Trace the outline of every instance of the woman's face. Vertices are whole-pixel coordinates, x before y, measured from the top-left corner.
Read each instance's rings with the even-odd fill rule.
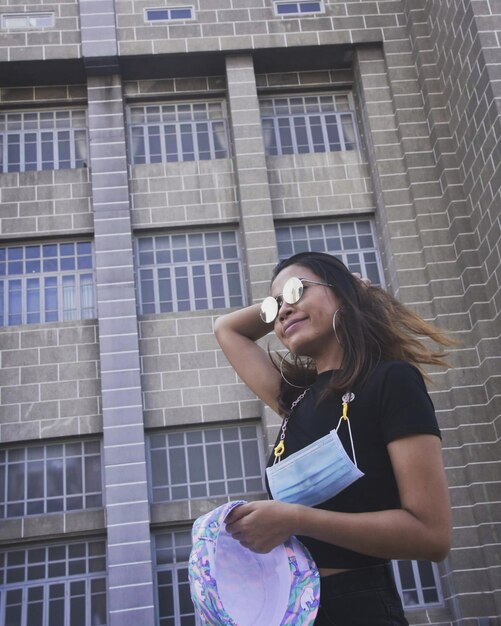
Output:
[[[300,356],[309,356],[315,360],[319,372],[322,367],[322,362],[329,363],[325,368],[339,367],[339,363],[334,364],[333,360],[337,361],[341,354],[341,349],[334,334],[333,323],[334,313],[342,304],[330,287],[306,282],[306,279],[320,283],[326,282],[309,269],[300,265],[292,265],[285,268],[277,275],[272,284],[271,295],[275,297],[282,295],[284,285],[289,278],[294,277],[305,279],[303,294],[298,302],[294,304],[282,303],[274,324],[274,329],[277,336],[287,349]]]

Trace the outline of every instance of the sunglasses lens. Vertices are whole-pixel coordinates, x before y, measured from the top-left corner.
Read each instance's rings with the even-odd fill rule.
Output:
[[[278,312],[278,305],[276,299],[270,296],[265,298],[261,305],[260,314],[261,319],[266,323],[270,323],[274,321],[277,316]]]
[[[297,303],[300,299],[303,293],[303,285],[300,279],[296,277],[292,277],[285,283],[283,291],[283,300],[289,304],[293,304]]]

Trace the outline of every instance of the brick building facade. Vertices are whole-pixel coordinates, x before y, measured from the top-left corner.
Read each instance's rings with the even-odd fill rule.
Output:
[[[213,340],[213,320],[225,310],[266,296],[270,271],[279,257],[304,248],[327,249],[384,286],[426,318],[449,330],[458,341],[449,371],[432,371],[432,394],[441,428],[454,517],[453,549],[444,564],[398,562],[393,565],[411,624],[478,626],[501,624],[500,478],[500,199],[501,3],[497,0],[321,0],[317,2],[270,0],[39,0],[3,0],[0,9],[0,305],[1,623],[28,626],[195,625],[186,579],[190,524],[199,515],[229,499],[264,497],[263,464],[280,422],[239,381]]]

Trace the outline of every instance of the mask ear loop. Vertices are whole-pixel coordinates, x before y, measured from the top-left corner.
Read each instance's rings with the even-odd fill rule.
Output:
[[[347,425],[350,442],[354,464],[358,468],[355,452],[354,444],[353,439],[351,428],[350,421],[348,417],[348,410],[349,402],[353,401],[355,396],[352,392],[348,392],[342,396],[342,401],[343,413],[339,420],[336,430],[336,434],[340,426],[342,421],[345,421]]]

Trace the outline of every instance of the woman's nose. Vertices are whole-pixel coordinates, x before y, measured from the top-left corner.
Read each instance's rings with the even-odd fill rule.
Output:
[[[293,309],[293,305],[292,305],[288,303],[284,300],[280,306],[278,312],[278,318],[281,320],[285,319],[286,317],[292,313]]]

